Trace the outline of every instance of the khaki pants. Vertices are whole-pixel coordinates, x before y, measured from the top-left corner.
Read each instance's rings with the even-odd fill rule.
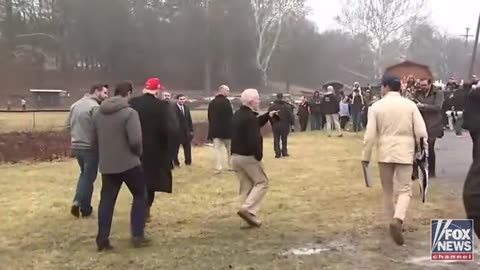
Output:
[[[339,121],[339,115],[337,114],[329,114],[331,115],[326,115],[326,131],[330,134],[332,131],[332,122],[335,127],[335,128],[339,135],[343,134],[342,133],[342,130]]]
[[[391,163],[379,163],[380,176],[383,190],[385,208],[389,219],[397,218],[403,221],[405,218],[412,193],[411,189],[412,183],[411,177],[413,168],[412,165]],[[397,203],[394,203],[394,196],[398,196]]]
[[[268,190],[268,179],[263,169],[263,165],[252,156],[246,156],[232,155],[232,164],[240,183],[240,195],[242,202],[241,208],[247,210],[251,214],[256,216],[259,209],[260,205]]]
[[[216,171],[221,171],[223,168],[225,154],[225,150],[226,150],[227,158],[227,162],[230,169],[231,167],[231,158],[230,154],[231,140],[227,139],[214,138],[213,140],[215,156],[215,167]]]

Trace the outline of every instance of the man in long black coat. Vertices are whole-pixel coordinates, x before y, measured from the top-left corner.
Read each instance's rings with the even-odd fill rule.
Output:
[[[158,78],[151,78],[146,83],[143,91],[144,95],[130,99],[130,106],[138,112],[142,129],[143,153],[141,160],[147,186],[146,188],[147,194],[147,205],[146,214],[148,220],[150,217],[150,209],[153,203],[156,192],[172,193],[172,175],[171,171],[173,167],[172,160],[172,154],[176,145],[175,138],[178,127],[174,121],[175,117],[171,108],[167,103],[157,99],[156,95],[163,87]]]
[[[473,161],[469,171],[464,185],[463,198],[466,212],[469,219],[474,219],[475,232],[479,238],[480,236],[480,87],[474,86],[469,95],[466,102],[464,114],[464,128],[469,130],[473,144]]]
[[[180,166],[178,155],[180,146],[182,146],[184,151],[185,165],[189,166],[192,164],[191,147],[191,142],[193,138],[193,123],[191,115],[190,110],[185,104],[186,98],[182,93],[177,96],[177,102],[174,106],[174,110],[178,121],[179,127],[178,131],[177,144],[173,162],[176,167]]]
[[[227,98],[230,91],[229,86],[223,85],[218,88],[218,93],[210,103],[208,107],[209,137],[213,140],[215,155],[215,172],[220,173],[223,168],[225,149],[227,156],[227,162],[231,170],[231,159],[230,155],[231,141],[231,129],[233,114],[232,106],[228,98]]]

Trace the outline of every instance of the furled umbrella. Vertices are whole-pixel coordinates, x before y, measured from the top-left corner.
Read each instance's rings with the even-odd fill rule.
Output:
[[[426,143],[424,138],[420,138],[420,144],[415,155],[415,162],[414,166],[418,166],[420,190],[423,204],[424,202],[425,204],[429,184],[428,163],[428,148],[427,143]]]

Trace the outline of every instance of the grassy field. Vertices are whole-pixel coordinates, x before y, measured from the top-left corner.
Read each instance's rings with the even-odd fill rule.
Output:
[[[112,230],[111,242],[117,248],[112,253],[97,253],[95,245],[96,219],[75,220],[68,212],[77,178],[77,164],[72,160],[65,162],[0,166],[0,270],[33,269],[37,270],[56,269],[226,269],[259,270],[280,269],[285,270],[308,269],[410,269],[428,269],[407,262],[411,256],[429,256],[430,218],[463,218],[461,199],[434,184],[426,204],[421,204],[416,184],[406,226],[406,246],[398,248],[388,236],[383,210],[381,191],[377,175],[374,189],[365,189],[358,158],[361,148],[361,136],[349,135],[343,138],[328,138],[321,133],[293,134],[290,140],[290,159],[274,159],[271,138],[265,141],[265,166],[269,179],[270,190],[259,214],[264,223],[261,229],[240,230],[241,221],[236,217],[238,182],[233,173],[213,174],[213,149],[206,147],[193,149],[193,167],[182,167],[174,171],[174,194],[159,194],[153,209],[153,221],[147,225],[147,233],[154,242],[152,247],[136,250],[129,246],[129,213],[131,197],[124,185],[118,200]],[[292,248],[302,247],[311,243],[331,246],[330,250],[317,255],[303,256],[280,254]],[[93,206],[98,206],[100,185],[97,180]],[[456,265],[454,269],[478,269],[478,267]]]
[[[55,130],[62,129],[68,116],[68,112],[39,112],[35,113],[27,112],[15,112],[9,113],[3,112],[5,113],[0,113],[0,132],[27,131],[38,130],[42,131],[49,130]],[[207,111],[191,111],[193,120],[195,122],[207,121]]]

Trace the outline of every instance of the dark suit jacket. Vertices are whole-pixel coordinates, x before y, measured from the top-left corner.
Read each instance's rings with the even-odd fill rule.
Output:
[[[148,189],[152,191],[158,191],[172,193],[172,179],[171,170],[173,167],[171,156],[174,147],[176,147],[175,140],[178,128],[174,120],[173,111],[168,103],[159,100],[154,96],[149,94],[145,94],[141,96],[130,99],[130,106],[138,112],[141,124],[143,145],[143,155],[141,158],[144,174]],[[123,157],[114,157],[118,159]]]
[[[193,123],[190,110],[186,105],[183,105],[184,109],[184,113],[183,114],[177,102],[172,106],[174,106],[174,110],[176,114],[177,120],[178,118],[179,130],[178,128],[179,143],[182,142],[188,142],[192,140],[193,138]]]
[[[467,98],[465,106],[464,115],[464,122],[463,127],[468,130],[472,133],[480,133],[480,89],[475,89],[470,92]]]

